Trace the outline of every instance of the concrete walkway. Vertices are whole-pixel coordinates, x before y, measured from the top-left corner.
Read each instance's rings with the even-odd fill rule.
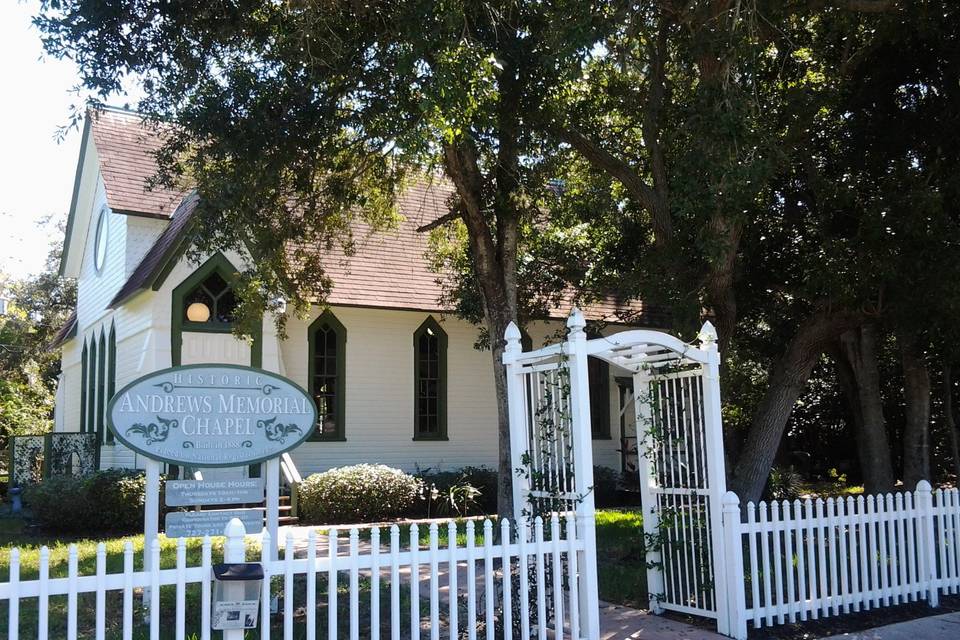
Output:
[[[707,630],[643,611],[604,602],[601,602],[600,612],[601,640],[730,640],[723,636]]]
[[[960,611],[947,614],[916,619],[884,626],[864,631],[835,635],[823,640],[949,640],[960,638]]]

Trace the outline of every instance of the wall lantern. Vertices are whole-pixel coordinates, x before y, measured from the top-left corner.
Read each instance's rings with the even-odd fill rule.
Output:
[[[264,573],[261,563],[232,563],[213,565],[214,586],[211,619],[211,627],[216,630],[254,629],[257,625],[261,591]]]
[[[208,321],[211,315],[210,308],[205,304],[201,302],[194,302],[187,307],[186,314],[188,321],[202,323]]]

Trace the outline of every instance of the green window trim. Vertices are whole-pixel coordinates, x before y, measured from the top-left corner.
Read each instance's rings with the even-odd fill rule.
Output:
[[[96,382],[96,365],[98,357],[96,341],[95,336],[90,339],[88,363],[87,395],[88,399],[87,405],[86,424],[84,431],[91,432],[95,432],[97,423]]]
[[[115,395],[116,381],[116,336],[115,325],[111,321],[108,343],[107,365],[109,373],[107,379],[106,398],[111,398]],[[111,445],[115,444],[113,431],[109,429],[105,429],[106,435],[105,443]]]
[[[97,443],[100,444],[104,443],[105,432],[106,396],[105,398],[106,387],[105,383],[106,371],[106,340],[104,332],[101,330],[99,334],[98,347],[97,374],[97,382],[96,386],[97,396],[96,432],[97,436]]]
[[[609,362],[590,356],[588,360],[588,375],[591,421],[591,434],[593,440],[612,440],[610,420],[610,374]]]
[[[326,310],[308,326],[308,392],[316,400],[316,378],[318,374],[316,368],[318,340],[318,334],[326,328],[333,332],[335,339],[335,369],[334,404],[335,430],[325,434],[321,424],[322,416],[318,415],[318,423],[310,437],[310,441],[346,441],[345,420],[345,372],[347,329],[336,317],[330,309]],[[318,412],[321,405],[318,402]]]
[[[171,342],[171,362],[173,366],[180,366],[182,359],[182,333],[186,332],[232,333],[232,323],[196,323],[185,320],[183,305],[186,297],[212,274],[216,273],[222,277],[231,288],[235,288],[238,271],[222,253],[217,253],[211,257],[178,285],[174,289],[172,293]],[[262,320],[253,332],[251,345],[250,366],[262,368]]]
[[[446,333],[432,316],[429,316],[414,333],[413,338],[414,392],[414,430],[413,441],[448,441],[447,420],[447,358],[448,338]],[[425,339],[429,336],[436,338],[437,369],[435,377],[424,380],[423,361],[421,354],[421,339]],[[436,410],[436,430],[422,430],[422,422],[431,418],[434,414],[424,414],[424,403],[423,382],[435,380]]]
[[[82,350],[81,366],[80,401],[80,418],[79,431],[83,433],[86,429],[87,401],[88,355],[88,347],[85,339]]]

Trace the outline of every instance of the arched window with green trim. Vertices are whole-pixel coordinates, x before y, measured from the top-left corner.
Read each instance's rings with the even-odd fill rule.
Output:
[[[97,394],[97,409],[95,430],[98,444],[104,442],[105,438],[106,392],[105,377],[106,379],[106,339],[102,328],[99,333],[98,348],[97,352],[98,356],[96,368],[97,374],[96,392]]]
[[[414,440],[447,440],[447,335],[431,315],[415,332],[413,340],[414,356]]]
[[[594,440],[607,440],[612,439],[610,419],[610,368],[609,363],[596,357],[590,356],[587,363],[591,421],[591,435]],[[602,337],[600,327],[589,322],[585,330],[590,339]]]
[[[309,392],[316,403],[318,414],[318,422],[310,440],[332,441],[345,440],[345,369],[347,329],[328,308],[308,327],[308,350],[309,354],[308,381]]]
[[[171,359],[174,366],[180,365],[182,356],[182,332],[232,333],[238,301],[234,291],[237,277],[237,268],[221,253],[217,253],[210,258],[173,290],[172,299],[171,344]],[[259,327],[254,331],[250,365],[258,368],[262,363],[262,331]]]
[[[84,431],[96,432],[97,428],[97,410],[98,410],[96,389],[97,377],[96,372],[98,360],[98,353],[96,339],[95,335],[90,338],[88,356],[88,370],[86,390],[87,396],[87,402],[86,425]]]
[[[108,341],[107,364],[108,372],[106,382],[106,397],[108,401],[114,396],[116,389],[116,335],[115,326],[112,321],[111,324]],[[115,441],[113,431],[105,427],[106,437],[105,442],[112,445]]]
[[[88,347],[85,339],[83,343],[81,362],[80,405],[80,421],[79,428],[80,432],[86,431],[87,408],[88,399],[87,397],[88,371]]]

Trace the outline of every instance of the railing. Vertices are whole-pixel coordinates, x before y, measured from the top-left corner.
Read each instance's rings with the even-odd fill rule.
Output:
[[[299,486],[303,480],[292,458],[288,452],[281,454],[280,465],[285,481],[290,490],[290,504],[291,508],[290,515],[294,516],[298,516],[299,494]]]
[[[838,499],[748,503],[742,520],[736,495],[729,493],[723,507],[729,579],[744,585],[730,609],[735,637],[746,638],[747,621],[755,628],[809,620],[924,600],[937,607],[940,592],[955,593],[960,589],[960,499],[957,489],[932,491],[928,482],[920,481],[915,492],[851,497]]]
[[[227,525],[224,561],[239,562],[259,556],[266,575],[262,586],[259,638],[268,640],[272,632],[285,638],[412,638],[428,637],[522,639],[583,638],[578,559],[584,549],[573,517],[554,517],[545,524],[538,518],[531,532],[525,523],[517,530],[505,519],[496,526],[487,519],[479,532],[472,520],[460,529],[454,521],[430,524],[425,546],[414,523],[402,545],[400,527],[349,529],[345,546],[337,527],[319,534],[314,528],[299,542],[288,532],[283,559],[269,560],[269,534],[264,530],[259,551],[246,547],[243,528],[238,519]],[[67,639],[117,637],[128,640],[149,628],[149,639],[171,636],[179,640],[195,633],[203,640],[210,639],[212,542],[205,538],[200,549],[200,562],[188,567],[186,540],[177,540],[175,567],[161,568],[161,539],[151,542],[152,570],[134,571],[134,551],[130,541],[124,545],[122,571],[109,573],[106,546],[98,545],[94,575],[78,575],[77,547],[71,544],[67,577],[50,577],[50,555],[45,546],[40,552],[39,579],[20,580],[20,550],[10,551],[10,581],[0,584],[0,601],[8,604],[8,638],[46,638],[66,632]],[[143,588],[148,621],[134,600]],[[279,616],[271,619],[271,598],[280,596]]]

